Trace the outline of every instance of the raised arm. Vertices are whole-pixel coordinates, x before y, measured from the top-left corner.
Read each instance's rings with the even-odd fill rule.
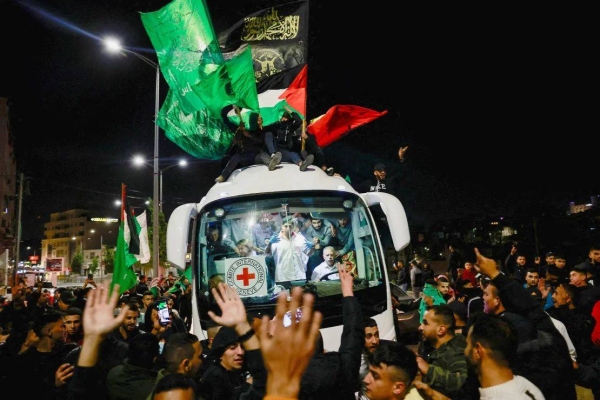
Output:
[[[277,299],[276,316],[271,336],[269,332],[269,316],[264,316],[261,322],[259,335],[261,350],[268,374],[266,395],[264,399],[275,398],[297,399],[299,394],[301,379],[314,353],[322,317],[320,312],[313,312],[314,297],[310,294],[303,294],[302,288],[294,288],[291,301],[287,302],[287,296],[280,294]],[[304,313],[300,321],[287,327],[283,326],[284,314],[288,311],[293,313],[301,306]]]

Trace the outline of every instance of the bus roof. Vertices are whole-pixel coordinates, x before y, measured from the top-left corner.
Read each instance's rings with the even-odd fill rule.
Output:
[[[300,171],[297,165],[290,163],[282,163],[273,171],[269,171],[266,165],[256,165],[236,170],[231,175],[227,181],[215,184],[201,201],[201,207],[211,202],[225,198],[277,192],[286,192],[311,190],[316,191],[335,191],[358,194],[354,188],[344,178],[328,175],[317,166],[310,166],[304,171]]]

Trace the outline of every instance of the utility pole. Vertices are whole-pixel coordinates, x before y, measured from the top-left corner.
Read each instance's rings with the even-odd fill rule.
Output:
[[[19,197],[18,208],[17,231],[15,256],[13,284],[15,288],[18,283],[18,268],[20,260],[20,247],[22,232],[22,208],[24,180],[24,174],[20,172],[19,177],[19,192],[18,199]]]

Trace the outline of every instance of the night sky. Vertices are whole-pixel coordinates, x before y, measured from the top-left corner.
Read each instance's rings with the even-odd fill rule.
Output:
[[[313,0],[311,6],[308,76],[308,118],[318,117],[334,104],[353,104],[379,111],[388,110],[388,114],[348,134],[324,150],[337,171],[354,179],[367,179],[376,161],[395,165],[398,146],[409,146],[400,196],[412,226],[419,227],[470,214],[503,215],[530,204],[546,202],[565,208],[570,200],[581,202],[600,192],[600,182],[595,176],[598,160],[594,147],[598,133],[597,112],[597,87],[594,33],[590,10],[570,8],[499,7],[465,8],[429,4],[421,8],[375,0],[363,5]],[[155,60],[155,55],[138,13],[157,10],[168,2],[124,0],[52,0],[20,2],[0,0],[0,26],[4,45],[0,78],[0,95],[10,99],[19,171],[28,178],[31,193],[23,200],[23,239],[42,238],[42,222],[48,222],[50,213],[74,208],[105,209],[119,215],[111,203],[119,197],[121,182],[128,184],[128,194],[137,205],[152,196],[152,167],[136,168],[130,164],[133,154],[153,155],[155,71],[134,56],[118,57],[105,53],[99,39],[109,34],[120,37],[124,45]],[[160,133],[161,169],[183,156],[194,162],[185,170],[173,168],[164,173],[164,195],[166,217],[179,203],[198,202],[220,173],[219,162],[194,159]],[[224,1],[206,1],[217,33],[248,13],[262,8],[268,2],[246,0]],[[160,87],[161,104],[169,89],[163,79]]]

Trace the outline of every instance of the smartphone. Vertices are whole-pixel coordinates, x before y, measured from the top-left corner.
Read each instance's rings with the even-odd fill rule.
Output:
[[[93,280],[93,274],[88,274],[87,278],[90,280]]]
[[[166,300],[162,301],[160,301],[158,305],[158,310],[159,322],[161,326],[165,326],[169,324],[171,321],[171,319],[169,311]]]

